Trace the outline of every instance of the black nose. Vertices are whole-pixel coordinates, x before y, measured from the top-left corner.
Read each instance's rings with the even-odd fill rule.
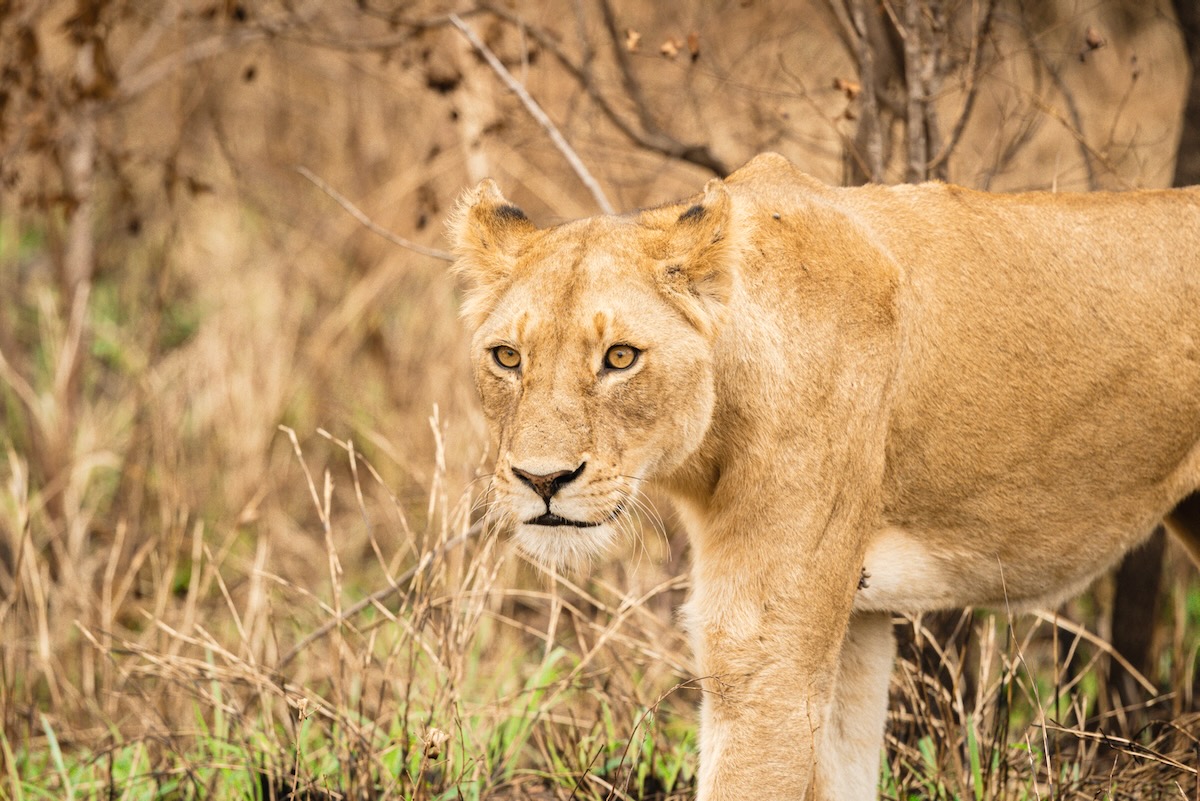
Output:
[[[561,488],[578,477],[584,470],[586,463],[582,463],[575,469],[571,471],[564,470],[546,474],[535,474],[513,467],[512,472],[524,483],[530,487],[544,500],[548,502]]]

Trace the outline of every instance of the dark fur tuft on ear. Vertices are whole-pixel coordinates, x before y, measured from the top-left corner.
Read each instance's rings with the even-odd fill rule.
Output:
[[[687,208],[668,229],[666,252],[657,277],[659,285],[698,329],[709,335],[715,334],[725,317],[725,308],[731,296],[738,261],[734,240],[732,202],[725,184],[717,178],[707,183],[702,201]]]
[[[514,220],[528,220],[528,218],[522,209],[514,205],[508,204],[499,206],[495,209],[494,214],[501,219]]]
[[[510,276],[523,243],[536,228],[521,209],[505,198],[493,180],[485,179],[478,186],[462,195],[447,224],[448,236],[457,259],[454,270],[464,281],[467,292],[462,305],[462,315],[473,325],[478,325],[489,310],[505,281]]]

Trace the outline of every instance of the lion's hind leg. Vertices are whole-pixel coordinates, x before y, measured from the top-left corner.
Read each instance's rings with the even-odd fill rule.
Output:
[[[1194,492],[1182,500],[1166,517],[1167,528],[1186,549],[1192,561],[1196,566],[1200,568],[1200,492]]]
[[[877,798],[884,730],[887,715],[888,687],[894,661],[895,649],[891,615],[887,613],[855,613],[851,618],[848,633],[841,653],[831,720],[832,736],[826,738],[818,759],[815,796],[822,801],[872,801]]]

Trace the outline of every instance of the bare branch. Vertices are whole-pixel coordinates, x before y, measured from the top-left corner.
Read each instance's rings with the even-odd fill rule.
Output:
[[[948,176],[947,166],[943,161],[936,169],[932,164],[933,156],[942,150],[942,137],[937,104],[934,100],[940,95],[943,78],[947,72],[943,52],[948,40],[948,24],[942,0],[926,0],[928,15],[926,46],[922,50],[919,78],[923,100],[925,149],[925,177],[946,180]]]
[[[421,245],[398,235],[377,224],[351,202],[318,176],[304,166],[296,165],[294,169],[331,198],[365,227],[389,241],[401,247],[432,258],[450,262],[456,261],[454,255],[449,252]]]
[[[974,108],[975,101],[978,95],[979,79],[984,61],[983,50],[987,38],[990,34],[997,0],[988,0],[983,19],[978,28],[968,58],[966,96],[962,110],[949,137],[932,159],[929,166],[931,171],[940,171],[956,148]]]
[[[595,52],[588,34],[588,28],[586,14],[581,0],[572,0],[572,5],[574,9],[576,25],[576,33],[582,53],[578,72],[583,76],[585,83],[591,83],[591,71],[595,56]],[[541,41],[540,37],[543,33],[540,29],[535,32],[531,30],[531,27],[518,21],[518,25],[524,30],[530,30]],[[556,51],[555,54],[561,62],[564,55]]]
[[[456,15],[450,15],[450,21],[460,31],[506,85],[516,94],[530,114],[546,132],[556,147],[564,156],[581,181],[592,195],[600,209],[607,214],[615,213],[615,209],[608,200],[599,184],[561,133],[525,88],[516,80],[502,63],[473,30]]]
[[[1099,188],[1095,173],[1094,165],[1099,162],[1117,181],[1125,190],[1134,188],[1130,182],[1119,174],[1115,164],[1102,153],[1096,150],[1087,140],[1082,131],[1078,128],[1075,120],[1067,118],[1057,109],[1044,102],[1039,98],[1035,97],[1032,102],[1035,108],[1056,121],[1074,138],[1087,167],[1089,190],[1093,191]]]
[[[643,130],[652,135],[660,134],[661,130],[653,118],[641,86],[634,73],[628,51],[622,45],[622,34],[617,25],[616,18],[609,0],[597,0],[599,5],[609,37],[609,43],[620,72],[623,87],[633,104]]]
[[[845,0],[826,0],[826,5],[838,24],[836,28],[839,37],[844,47],[855,61],[855,66],[859,67],[858,61],[859,53],[855,44],[856,38],[854,27],[849,15]]]
[[[218,34],[199,40],[144,67],[142,65],[163,31],[172,22],[175,5],[168,4],[161,15],[135,44],[120,71],[119,99],[126,100],[133,98],[169,77],[180,68],[216,57],[254,42],[276,37],[308,46],[334,49],[346,52],[386,51],[410,41],[417,32],[451,24],[451,15],[434,16],[426,19],[392,20],[392,24],[404,29],[395,33],[373,38],[346,39],[308,34],[303,28],[308,16],[260,21],[253,27],[244,27],[229,33]],[[478,11],[467,11],[463,16],[471,16]]]
[[[349,38],[324,35],[314,35],[308,31],[289,33],[286,37],[288,41],[313,47],[326,48],[348,53],[378,51],[388,51],[412,41],[416,35],[426,31],[452,25],[451,13],[424,18],[412,19],[387,17],[389,26],[403,29],[393,33],[369,38]],[[458,13],[463,18],[470,18],[478,15],[483,9],[469,9]]]
[[[1095,152],[1086,142],[1081,115],[1073,93],[1062,78],[1060,66],[1053,63],[1039,44],[1030,24],[1024,5],[1020,3],[1020,15],[1021,29],[1031,50],[1064,100],[1070,120],[1065,126],[1076,139],[1079,145],[1079,149],[1086,171],[1089,190],[1095,190],[1099,186],[1094,164]],[[1054,114],[1060,121],[1062,116]]]
[[[883,178],[883,144],[876,85],[874,54],[870,41],[863,0],[849,0],[850,18],[854,29],[856,58],[859,64],[859,79],[861,86],[861,113],[855,145],[865,163],[864,176],[869,182],[881,182]]]
[[[174,74],[180,68],[209,59],[238,48],[248,43],[265,39],[271,34],[265,28],[247,28],[230,33],[212,36],[193,43],[182,49],[158,60],[130,75],[122,75],[119,84],[119,99],[126,100],[133,98]]]
[[[906,122],[907,156],[906,179],[910,184],[925,180],[927,167],[927,154],[925,130],[925,111],[926,101],[921,73],[922,49],[920,0],[904,0],[903,15],[903,25],[897,25],[903,40],[903,50],[907,91]]]
[[[529,25],[511,12],[498,5],[483,3],[481,7],[512,24],[521,26],[540,46],[553,55],[560,64],[587,93],[590,99],[612,124],[633,144],[646,150],[693,164],[708,170],[719,177],[726,177],[731,171],[730,167],[713,153],[707,145],[681,142],[656,125],[653,131],[640,130],[629,124],[614,108],[611,102],[597,88],[592,78],[590,66],[591,57],[589,49],[583,68],[576,64],[565,54],[554,38],[538,27]]]
[[[158,15],[148,25],[146,29],[127,52],[125,59],[120,68],[120,74],[129,75],[136,72],[153,51],[162,36],[178,18],[180,11],[180,5],[179,0],[167,0],[160,9]]]

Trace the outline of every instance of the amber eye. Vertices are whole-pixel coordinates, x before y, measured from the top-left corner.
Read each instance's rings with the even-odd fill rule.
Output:
[[[492,354],[495,361],[500,367],[510,370],[515,369],[521,364],[521,356],[516,350],[508,346],[501,346],[493,347]]]
[[[607,350],[604,361],[606,368],[617,370],[624,370],[629,368],[637,361],[640,351],[632,346],[626,345],[614,345]]]

